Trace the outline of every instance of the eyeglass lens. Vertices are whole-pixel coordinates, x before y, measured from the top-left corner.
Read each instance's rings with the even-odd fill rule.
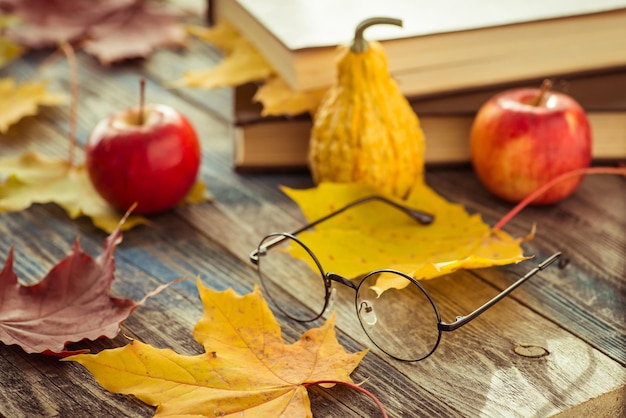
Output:
[[[411,361],[421,360],[431,354],[437,346],[441,335],[438,326],[440,317],[435,306],[425,291],[417,284],[398,272],[387,271],[371,273],[364,278],[357,290],[356,301],[357,316],[365,332],[374,344],[387,354],[400,360]],[[287,235],[278,234],[268,237],[260,244],[257,268],[261,284],[265,294],[279,310],[292,319],[300,321],[311,321],[320,317],[326,308],[327,300],[327,291],[323,272],[313,257],[301,243]],[[406,282],[407,286],[401,289],[389,289],[379,295],[372,289],[381,278],[390,279],[399,282]],[[285,238],[281,243],[263,251],[264,244],[275,240],[277,236]]]
[[[398,359],[408,361],[417,361],[429,356],[435,349],[439,342],[441,333],[438,327],[439,315],[432,301],[421,287],[398,272],[374,272],[365,277],[357,292],[356,299],[357,314],[364,330],[373,343],[387,354]],[[384,277],[400,282],[406,282],[407,286],[401,289],[388,289],[379,295],[372,289],[378,280]]]
[[[260,281],[265,294],[277,308],[290,318],[300,321],[312,321],[321,316],[326,306],[326,297],[327,291],[323,277],[323,273],[304,247],[297,241],[285,235],[276,235],[264,238],[258,249],[262,249],[264,244],[278,237],[285,237],[284,241],[264,251],[259,251],[257,266]],[[306,258],[306,262],[301,260]]]

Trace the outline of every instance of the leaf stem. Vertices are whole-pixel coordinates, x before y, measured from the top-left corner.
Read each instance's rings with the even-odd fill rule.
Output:
[[[73,166],[74,160],[76,138],[75,138],[77,117],[78,87],[78,81],[77,60],[73,47],[67,42],[62,40],[60,47],[66,56],[70,70],[70,79],[71,97],[69,123],[69,157],[68,157],[70,166]]]
[[[303,385],[307,388],[310,386],[322,384],[338,384],[347,386],[364,394],[374,401],[381,412],[384,418],[389,418],[382,404],[376,397],[376,396],[369,391],[353,383],[349,382],[334,380],[318,380],[320,381],[310,382]]]
[[[562,181],[569,178],[589,174],[614,174],[626,176],[626,167],[589,167],[580,169],[576,169],[562,174],[556,177],[534,191],[520,202],[497,222],[493,228],[495,230],[500,229],[517,214],[542,194],[553,186]]]
[[[39,76],[41,72],[43,72],[46,68],[57,60],[61,56],[61,52],[63,52],[61,46],[52,52],[43,62],[39,64],[35,71],[30,75],[28,76],[26,80],[32,80]]]

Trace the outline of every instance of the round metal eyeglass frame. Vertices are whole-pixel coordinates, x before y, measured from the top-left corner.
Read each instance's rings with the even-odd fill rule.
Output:
[[[508,287],[469,314],[456,316],[455,321],[448,323],[442,321],[437,305],[432,297],[419,281],[408,275],[399,271],[391,269],[382,269],[373,271],[365,275],[361,281],[357,284],[353,281],[338,274],[330,272],[325,272],[319,260],[310,248],[299,239],[296,235],[348,209],[361,204],[377,200],[391,205],[402,211],[423,225],[429,224],[434,220],[434,216],[402,205],[381,196],[374,195],[357,200],[327,215],[301,227],[291,233],[279,232],[270,234],[262,239],[257,249],[250,254],[250,262],[257,266],[262,286],[263,282],[260,269],[260,259],[270,249],[290,239],[298,243],[307,252],[318,268],[325,286],[325,300],[323,308],[312,318],[305,320],[295,318],[287,312],[277,303],[272,300],[277,308],[290,318],[300,322],[310,322],[319,319],[328,309],[334,301],[334,294],[333,283],[339,283],[354,290],[356,295],[355,300],[356,313],[360,323],[368,338],[382,351],[389,356],[398,360],[412,362],[423,360],[431,355],[437,348],[441,339],[442,332],[448,332],[453,331],[470,322],[489,309],[538,272],[548,267],[561,256],[561,252],[557,252],[538,264]],[[362,309],[372,309],[367,306],[359,306],[358,297],[360,288],[370,276],[381,273],[390,273],[399,275],[407,279],[421,291],[430,302],[436,315],[438,336],[430,351],[418,358],[406,359],[393,355],[371,338],[363,323]]]

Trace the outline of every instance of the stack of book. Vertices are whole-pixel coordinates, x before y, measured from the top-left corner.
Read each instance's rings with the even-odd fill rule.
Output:
[[[595,159],[618,159],[626,156],[626,0],[597,0],[593,2],[569,2],[561,0],[530,0],[517,4],[483,0],[451,0],[437,3],[414,0],[263,0],[209,0],[209,12],[213,21],[226,20],[248,39],[295,91],[331,86],[335,78],[336,45],[350,43],[356,25],[365,18],[380,16],[399,18],[405,23],[403,28],[387,25],[373,26],[366,31],[366,38],[383,42],[388,57],[390,73],[419,116],[427,140],[426,163],[461,163],[469,161],[469,133],[473,117],[480,106],[494,94],[516,86],[538,87],[544,78],[551,78],[565,87],[560,89],[578,100],[588,113],[594,136],[593,155]],[[239,171],[296,169],[305,168],[311,118],[306,115],[295,117],[260,117],[260,105],[252,102],[255,85],[236,87],[234,166]]]

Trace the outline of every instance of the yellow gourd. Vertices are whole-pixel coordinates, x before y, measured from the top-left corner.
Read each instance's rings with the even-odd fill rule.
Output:
[[[384,192],[400,197],[406,197],[414,184],[423,181],[423,173],[425,141],[417,116],[389,74],[386,55],[381,43],[364,41],[363,34],[365,29],[374,24],[382,23],[402,25],[401,20],[384,18],[372,18],[363,22],[357,27],[352,45],[341,47],[337,66],[338,74],[335,84],[328,90],[314,116],[314,123],[309,144],[309,168],[316,183],[328,181],[342,183],[355,182],[371,184]]]

